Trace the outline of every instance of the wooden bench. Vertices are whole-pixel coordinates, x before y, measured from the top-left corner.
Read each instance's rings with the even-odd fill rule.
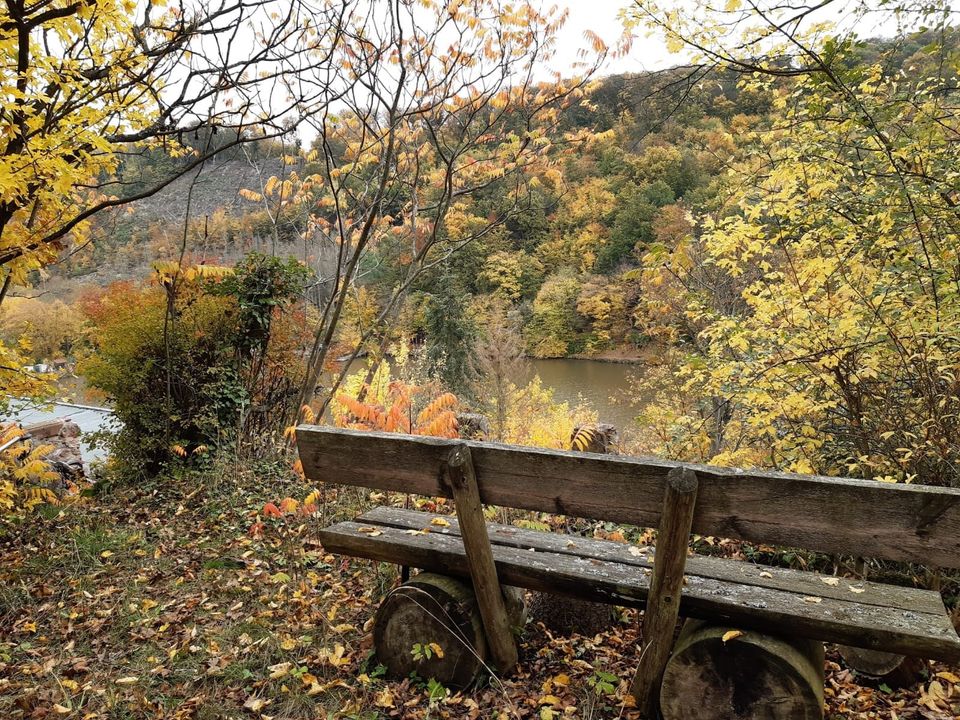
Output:
[[[947,568],[960,568],[960,494],[959,490],[683,464],[653,459],[548,450],[302,425],[296,435],[304,472],[310,480],[454,499],[457,519],[385,505],[321,531],[321,541],[329,552],[400,564],[472,582],[481,621],[457,620],[460,637],[474,644],[486,642],[488,658],[502,672],[516,662],[510,605],[501,593],[501,584],[645,609],[640,665],[631,687],[641,709],[653,717],[659,697],[664,717],[703,717],[705,682],[736,684],[738,662],[766,662],[765,677],[751,676],[749,682],[770,696],[753,699],[770,706],[760,717],[819,717],[822,710],[823,642],[960,663],[960,642],[938,592],[828,576],[713,557],[687,557],[690,534]],[[627,544],[484,522],[481,505],[493,505],[659,529],[656,549],[646,550]],[[451,614],[450,593],[424,581],[413,589],[417,607],[429,601]],[[677,614],[710,622],[687,627],[674,647]],[[416,637],[416,621],[404,616],[405,641]],[[716,717],[741,717],[718,709]]]

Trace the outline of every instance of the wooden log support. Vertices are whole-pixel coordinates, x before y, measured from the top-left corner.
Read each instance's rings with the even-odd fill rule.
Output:
[[[470,450],[466,443],[457,446],[450,452],[446,466],[447,476],[451,487],[469,570],[481,616],[491,659],[498,672],[505,672],[517,664],[518,652],[494,561]]]
[[[630,689],[638,708],[649,718],[656,718],[660,681],[670,653],[678,616],[687,553],[697,495],[698,481],[696,474],[688,468],[679,467],[671,470],[667,476],[661,524],[659,528],[653,574],[643,620],[641,659]]]
[[[892,688],[899,688],[913,685],[921,679],[926,664],[922,659],[889,652],[859,648],[846,645],[838,645],[837,649],[846,666],[860,674],[877,681],[881,681]]]
[[[390,679],[402,680],[414,672],[425,678],[434,678],[445,686],[460,688],[469,687],[482,673],[488,654],[482,623],[473,591],[468,584],[446,576],[432,573],[421,573],[388,594],[376,613],[373,629],[373,641],[378,662],[386,667]],[[420,646],[420,654],[413,653],[414,646]]]
[[[824,696],[824,649],[822,643],[737,629],[704,621],[687,620],[665,670],[660,690],[660,709],[664,720],[822,720]]]

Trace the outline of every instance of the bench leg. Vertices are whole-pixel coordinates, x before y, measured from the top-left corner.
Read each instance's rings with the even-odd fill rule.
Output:
[[[658,534],[653,574],[643,617],[641,654],[639,664],[631,685],[631,692],[643,717],[654,720],[657,710],[657,689],[669,655],[678,617],[689,538],[696,502],[698,480],[694,471],[684,468],[675,468],[668,473],[661,521]]]
[[[773,636],[746,630],[739,636],[730,636],[732,628],[694,620],[686,622],[665,670],[660,691],[660,708],[664,720],[817,720],[823,717],[824,689],[824,651],[822,643],[801,639]]]

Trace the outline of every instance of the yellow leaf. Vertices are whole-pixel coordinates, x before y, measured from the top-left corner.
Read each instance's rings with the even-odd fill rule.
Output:
[[[54,704],[53,709],[59,714],[68,714],[72,712],[72,708],[59,704]]]
[[[744,635],[743,631],[739,630],[730,630],[723,634],[722,638],[722,642],[725,643],[736,638],[740,637]]]
[[[451,524],[446,520],[440,517],[431,519],[431,524],[435,526],[443,527],[447,527]]]
[[[850,586],[849,589],[852,592],[856,594],[860,594],[864,592],[865,592],[865,588],[861,587],[858,587]]]
[[[947,671],[937,672],[935,676],[945,680],[953,684],[960,684],[960,677],[959,677],[952,673]]]
[[[819,579],[825,584],[831,586],[837,586],[839,583],[839,579],[835,577],[823,577]]]
[[[560,686],[565,687],[569,686],[570,680],[569,675],[562,673],[552,678],[552,682],[556,685]]]
[[[430,642],[428,646],[432,649],[437,657],[442,659],[444,657],[444,653],[442,647],[438,644],[434,642]]]
[[[772,574],[770,572],[764,571],[759,573],[759,577],[764,578],[768,578],[766,579],[772,578]]]
[[[543,705],[551,705],[558,706],[562,702],[560,698],[552,694],[548,694],[543,696],[539,699],[538,704]]]
[[[244,703],[243,707],[254,712],[258,712],[271,701],[256,697],[251,695]]]
[[[805,596],[803,599],[804,602],[813,604],[817,604],[822,602],[822,598],[814,596]]]
[[[113,556],[115,554],[114,553],[108,550],[106,550],[100,553],[100,557],[105,559]]]
[[[269,679],[279,679],[285,677],[289,672],[293,664],[289,662],[284,662],[267,667],[270,671]]]
[[[394,707],[394,698],[388,687],[386,688],[375,697],[375,706],[386,708],[390,708]]]
[[[138,676],[129,676],[125,677],[119,678],[114,682],[118,685],[131,685],[135,684],[138,680]]]

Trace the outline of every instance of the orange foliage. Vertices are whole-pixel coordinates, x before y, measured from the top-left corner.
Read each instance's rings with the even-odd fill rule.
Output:
[[[415,414],[414,404],[417,397],[425,395],[433,388],[429,385],[417,386],[397,380],[391,382],[388,388],[386,404],[364,402],[346,394],[339,394],[336,399],[350,414],[341,417],[339,425],[353,429],[372,430],[451,438],[458,437],[456,414],[458,399],[451,392],[443,393],[435,397]]]

